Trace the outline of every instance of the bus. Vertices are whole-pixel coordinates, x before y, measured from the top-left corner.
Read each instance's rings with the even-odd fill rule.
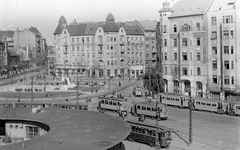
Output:
[[[168,116],[168,112],[169,108],[166,106],[162,104],[158,103],[158,110],[156,110],[156,102],[138,102],[140,103],[135,103],[131,109],[130,113],[134,116],[137,117],[139,117],[140,121],[144,121],[146,117],[153,119],[162,120],[167,120]]]
[[[127,108],[127,103],[124,99],[120,98],[112,97],[114,96],[110,97],[108,97],[100,96],[102,97],[98,97],[98,108],[99,112],[104,112],[106,110],[117,112],[118,114],[122,116],[126,116],[127,114],[128,106]]]
[[[126,139],[130,141],[134,141],[146,144],[152,147],[158,146],[160,148],[168,148],[172,140],[171,135],[171,129],[165,126],[158,125],[158,126],[151,124],[143,122],[141,122],[133,120],[126,120],[127,123],[131,126],[131,130],[129,135],[128,135]],[[156,144],[156,138],[158,139]]]

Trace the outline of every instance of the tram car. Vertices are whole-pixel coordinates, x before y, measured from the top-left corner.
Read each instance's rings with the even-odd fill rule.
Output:
[[[140,120],[140,121],[144,121],[146,117],[154,119],[163,120],[167,120],[168,116],[168,107],[164,105],[159,103],[158,106],[158,110],[156,110],[156,102],[141,102],[134,104],[132,108],[131,106],[131,110],[130,112],[133,116],[137,117],[138,116]]]
[[[160,103],[172,106],[175,106],[181,108],[186,108],[188,107],[189,97],[184,95],[171,93],[160,93],[158,94],[158,98],[160,102]]]
[[[240,101],[234,100],[233,100],[229,102],[226,109],[227,109],[227,114],[233,116],[240,116]]]
[[[199,98],[194,98],[193,103],[193,107],[195,110],[206,111],[212,112],[220,114],[224,114],[226,111],[227,103],[224,101],[216,99]]]
[[[130,141],[134,141],[146,144],[152,147],[155,147],[156,145],[160,148],[167,148],[169,147],[172,140],[171,135],[171,129],[165,126],[158,125],[158,126],[150,124],[145,122],[141,122],[133,120],[126,120],[126,121],[131,127],[131,131],[129,135],[128,135],[126,139]],[[158,140],[157,143],[156,142],[156,136]]]
[[[106,110],[117,112],[119,114],[125,116],[127,115],[127,109],[128,111],[127,103],[124,99],[120,98],[112,97],[104,97],[100,96],[102,97],[98,97],[98,108],[99,112],[104,112]]]
[[[24,101],[20,102],[16,102],[14,104],[16,105],[14,106],[18,108],[25,107],[37,107],[50,108],[52,103],[51,102],[37,101]]]
[[[52,104],[52,108],[62,108],[71,109],[75,109],[88,110],[88,105],[84,103],[80,103],[78,104],[75,102],[53,102]]]
[[[134,87],[133,90],[133,92],[132,92],[135,97],[141,97],[142,95],[142,88],[140,87]]]
[[[0,108],[11,108],[16,105],[14,105],[15,103],[14,102],[4,101],[0,101]]]

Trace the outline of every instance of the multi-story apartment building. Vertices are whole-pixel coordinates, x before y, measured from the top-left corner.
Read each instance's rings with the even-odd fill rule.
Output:
[[[137,76],[138,74],[143,72],[143,68],[145,59],[140,57],[144,57],[144,34],[142,30],[136,24],[132,23],[116,23],[113,16],[110,12],[105,21],[101,22],[77,23],[72,24],[68,24],[65,18],[62,15],[59,20],[58,25],[54,33],[55,43],[57,50],[57,63],[56,72],[59,74],[64,73],[68,74],[70,73],[74,74],[78,71],[82,72],[84,71],[88,72],[88,75],[92,75],[97,77],[110,76]]]
[[[208,25],[208,50],[209,48],[208,55],[208,71],[209,89],[211,93],[224,91],[223,94],[240,92],[240,32],[240,0],[214,0],[207,14],[208,20],[207,19]]]
[[[211,4],[211,1],[207,0],[182,0],[177,2],[171,8],[169,2],[165,1],[163,4],[163,8],[159,11],[160,15],[161,33],[161,48],[162,52],[161,56],[162,64],[162,69],[163,77],[165,81],[165,92],[181,93],[186,95],[197,96],[205,96],[207,83],[207,58],[206,60],[207,52],[207,19],[206,15],[207,11]]]
[[[148,72],[149,71],[154,73],[156,70],[157,55],[156,40],[156,31],[157,21],[141,20],[136,20],[135,22],[137,23],[144,32],[145,46],[145,56],[144,56],[146,60],[145,64],[146,64],[145,69],[146,71],[144,72]]]

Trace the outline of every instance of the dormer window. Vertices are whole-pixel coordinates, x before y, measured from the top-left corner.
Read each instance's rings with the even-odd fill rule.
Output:
[[[197,22],[196,25],[196,30],[199,31],[200,31],[200,23]]]
[[[190,26],[187,24],[185,24],[182,26],[182,30],[185,31],[190,31]]]
[[[176,32],[177,32],[177,25],[174,25],[173,27],[173,31]]]

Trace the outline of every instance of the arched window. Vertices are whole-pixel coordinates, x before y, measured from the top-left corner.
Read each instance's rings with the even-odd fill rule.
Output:
[[[200,31],[200,23],[198,21],[196,24],[196,30],[199,31]]]
[[[182,26],[182,30],[185,31],[190,31],[190,26],[187,24],[185,24]]]
[[[103,43],[103,37],[102,36],[98,36],[99,43]]]
[[[176,23],[173,27],[173,31],[176,32],[177,32],[177,27]]]
[[[179,86],[179,81],[175,80],[174,81],[174,86],[180,87]]]
[[[200,40],[199,36],[196,40],[197,42],[197,46],[200,46],[201,43]]]
[[[187,40],[188,39],[184,38],[182,40],[182,46],[187,46]]]
[[[202,89],[202,83],[198,81],[196,83],[197,89]]]

